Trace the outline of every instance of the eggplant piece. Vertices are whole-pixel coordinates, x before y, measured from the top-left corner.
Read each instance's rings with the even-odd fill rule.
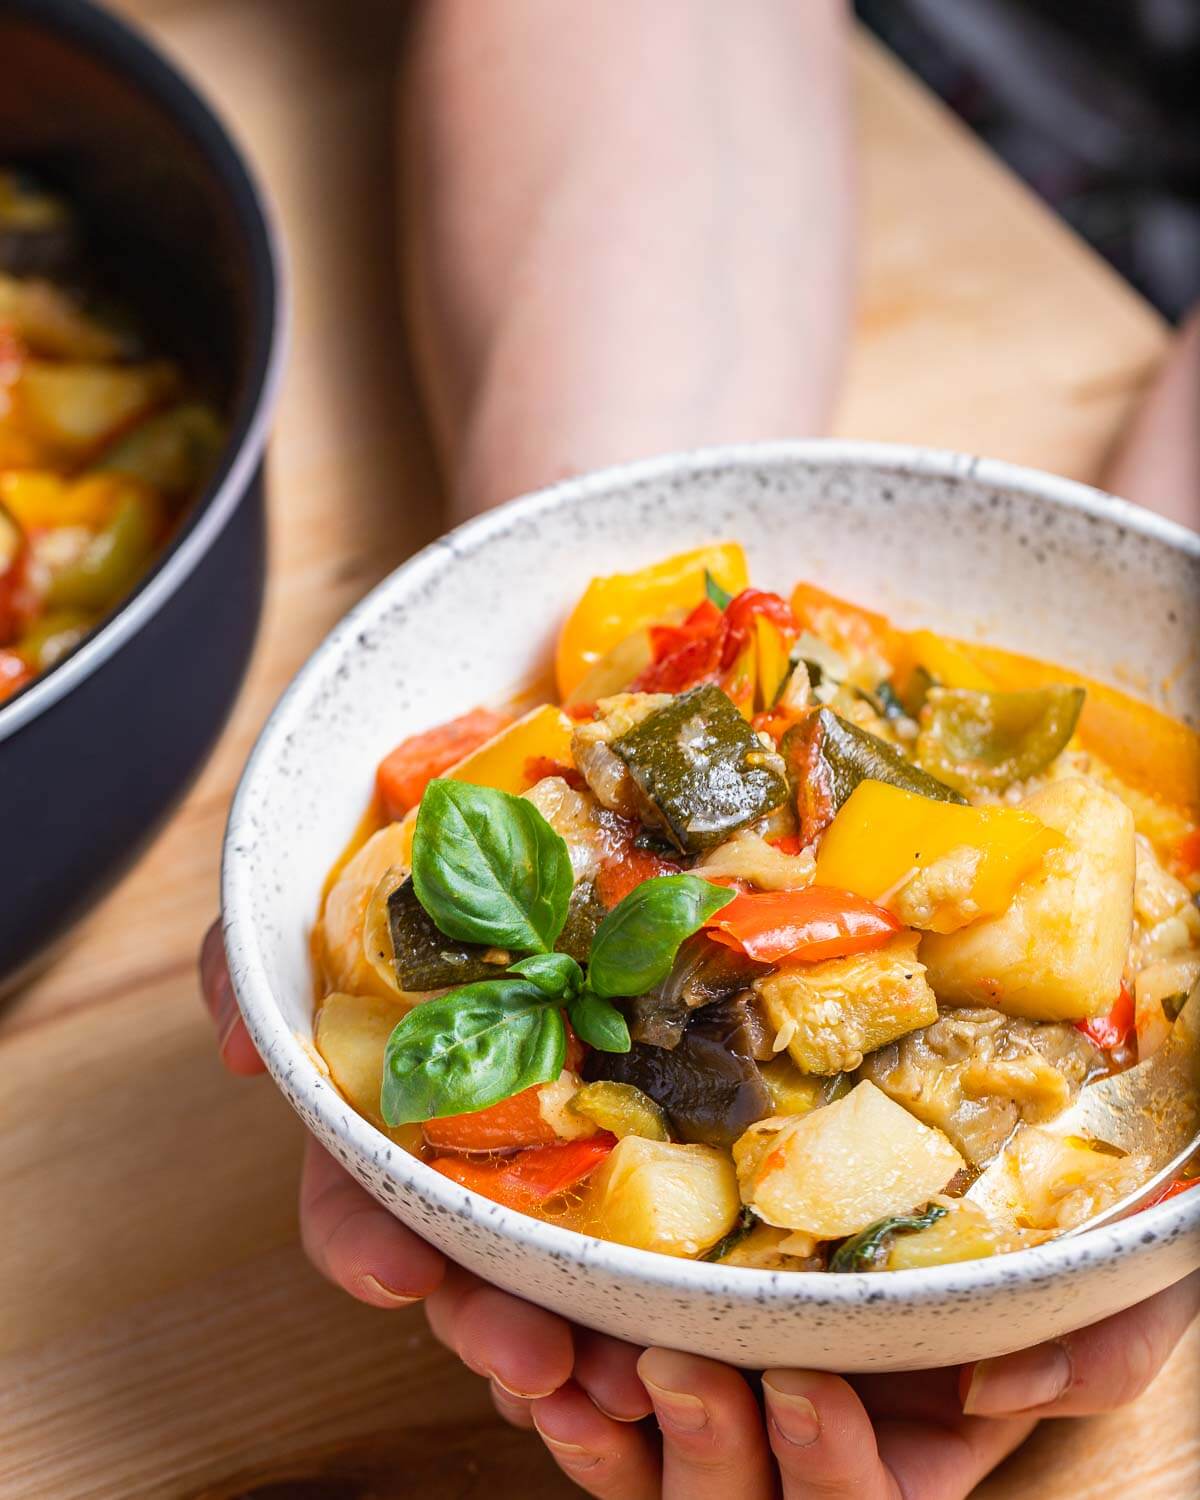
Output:
[[[411,878],[404,880],[388,897],[387,908],[395,971],[401,991],[420,992],[497,978],[504,972],[505,964],[485,961],[484,955],[495,951],[484,945],[462,943],[443,934],[419,902]]]
[[[670,1049],[677,1046],[693,1012],[716,1001],[738,994],[767,971],[744,955],[712,941],[700,932],[689,939],[680,947],[671,973],[656,990],[632,1000],[626,1009],[633,1041]]]
[[[963,803],[967,800],[961,793],[910,762],[892,745],[822,706],[786,732],[781,747],[789,778],[794,788],[802,842],[810,843],[829,826],[840,807],[863,780],[877,780],[935,800]]]
[[[674,1134],[682,1141],[730,1148],[750,1125],[772,1113],[773,1103],[755,1061],[732,1052],[713,1037],[689,1030],[674,1049],[635,1043],[628,1054],[592,1052],[584,1063],[584,1077],[590,1081],[603,1079],[631,1084],[650,1097],[665,1111]]]
[[[778,755],[765,747],[728,697],[716,685],[704,684],[678,696],[610,743],[610,750],[623,762],[635,785],[643,823],[661,829],[680,852],[697,855],[726,839],[734,831],[786,802],[789,788]]]
[[[1054,685],[1034,690],[1009,692],[931,688],[921,712],[921,727],[915,750],[921,766],[961,790],[1000,792],[1045,770],[1067,745],[1076,727],[1087,694],[1083,687]]]
[[[735,996],[715,1002],[697,1011],[691,1023],[688,1034],[713,1039],[737,1055],[762,1063],[770,1062],[776,1055],[773,1046],[776,1033],[756,995],[750,990],[744,990]]]

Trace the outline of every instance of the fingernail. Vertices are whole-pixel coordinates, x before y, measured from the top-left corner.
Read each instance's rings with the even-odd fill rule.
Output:
[[[591,1399],[593,1404],[601,1414],[615,1421],[627,1424],[633,1423],[643,1420],[645,1416],[649,1415],[649,1411],[641,1411],[635,1414],[617,1412],[604,1405],[593,1395]]]
[[[821,1422],[815,1407],[810,1399],[799,1392],[785,1389],[781,1382],[788,1377],[777,1376],[770,1380],[764,1376],[763,1385],[768,1394],[767,1401],[772,1421],[783,1438],[790,1443],[799,1446],[809,1446],[817,1440],[821,1433]]]
[[[1000,1416],[1033,1410],[1051,1403],[1063,1394],[1071,1383],[1072,1371],[1069,1353],[1063,1344],[1055,1342],[999,1358],[984,1360],[975,1365],[963,1403],[963,1412],[970,1415]]]
[[[642,1380],[652,1398],[656,1412],[660,1420],[683,1432],[697,1432],[708,1424],[709,1416],[706,1408],[700,1398],[688,1393],[672,1391],[659,1385],[642,1375]]]
[[[509,1395],[521,1400],[533,1400],[542,1399],[554,1393],[555,1387],[532,1390],[522,1390],[510,1383],[493,1371],[486,1371],[485,1375]]]
[[[382,1299],[389,1305],[395,1307],[407,1307],[419,1302],[420,1298],[401,1293],[388,1286],[372,1274],[367,1273],[362,1276],[363,1285],[372,1294]]]
[[[579,1445],[558,1439],[546,1432],[534,1412],[533,1417],[534,1427],[545,1444],[563,1463],[577,1470],[591,1468],[600,1461],[600,1456]]]

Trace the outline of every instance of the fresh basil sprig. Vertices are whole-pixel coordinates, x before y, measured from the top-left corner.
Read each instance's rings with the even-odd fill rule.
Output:
[[[385,1051],[381,1112],[389,1126],[476,1111],[558,1076],[564,1066],[566,1043],[564,1012],[581,1040],[602,1051],[627,1052],[632,1044],[626,1019],[612,1000],[643,993],[668,975],[680,945],[734,894],[690,874],[656,878],[637,886],[600,924],[593,941],[586,974],[572,956],[552,951],[565,923],[573,882],[567,846],[528,799],[465,783],[435,779],[427,788],[417,817],[413,843],[413,890],[436,927],[450,938],[526,953],[495,979],[478,981],[416,1006],[393,1030]]]
[[[431,780],[422,798],[414,832],[412,877],[418,900],[443,933],[458,940],[532,952],[549,952],[563,927],[574,881],[566,844],[529,800],[497,790],[446,779]]]

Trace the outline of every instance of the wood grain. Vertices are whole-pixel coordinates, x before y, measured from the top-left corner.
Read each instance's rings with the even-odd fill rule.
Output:
[[[270,466],[272,578],[261,640],[242,701],[206,773],[139,868],[101,905],[54,964],[0,1014],[0,1202],[0,1496],[3,1500],[170,1499],[349,1500],[406,1495],[546,1497],[571,1493],[537,1445],[498,1423],[482,1386],[434,1346],[417,1311],[385,1314],[356,1306],[318,1280],[296,1246],[294,1198],[300,1127],[268,1083],[240,1084],[221,1074],[197,999],[193,956],[214,905],[222,820],[239,767],[271,703],[314,644],[354,600],[439,527],[440,506],[404,360],[395,289],[391,186],[392,58],[401,12],[385,0],[121,0],[207,89],[243,138],[275,198],[292,247],[295,339]],[[856,52],[865,200],[862,306],[839,431],[982,450],[1091,478],[1165,343],[1160,322],[869,42]],[[1200,1346],[1193,1335],[1138,1407],[1120,1417],[1048,1427],[979,1492],[988,1499],[1101,1500],[1115,1480],[1141,1500],[1176,1500],[1194,1490],[1200,1441],[1194,1402]]]

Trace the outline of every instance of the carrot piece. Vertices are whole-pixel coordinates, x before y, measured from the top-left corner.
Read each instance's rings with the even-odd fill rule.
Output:
[[[377,792],[388,818],[398,820],[418,804],[429,781],[456,764],[512,722],[511,717],[486,708],[478,708],[432,729],[405,739],[382,760],[377,771]]]
[[[550,1199],[568,1191],[577,1185],[599,1166],[615,1145],[615,1138],[606,1132],[581,1140],[560,1142],[523,1151],[512,1157],[489,1161],[477,1161],[469,1158],[441,1157],[432,1160],[429,1165],[444,1175],[494,1201],[524,1212],[531,1212]]]
[[[484,1109],[465,1114],[432,1119],[425,1122],[423,1132],[426,1142],[434,1149],[461,1152],[487,1152],[549,1144],[558,1139],[553,1127],[544,1120],[539,1109],[540,1085],[536,1085]]]

